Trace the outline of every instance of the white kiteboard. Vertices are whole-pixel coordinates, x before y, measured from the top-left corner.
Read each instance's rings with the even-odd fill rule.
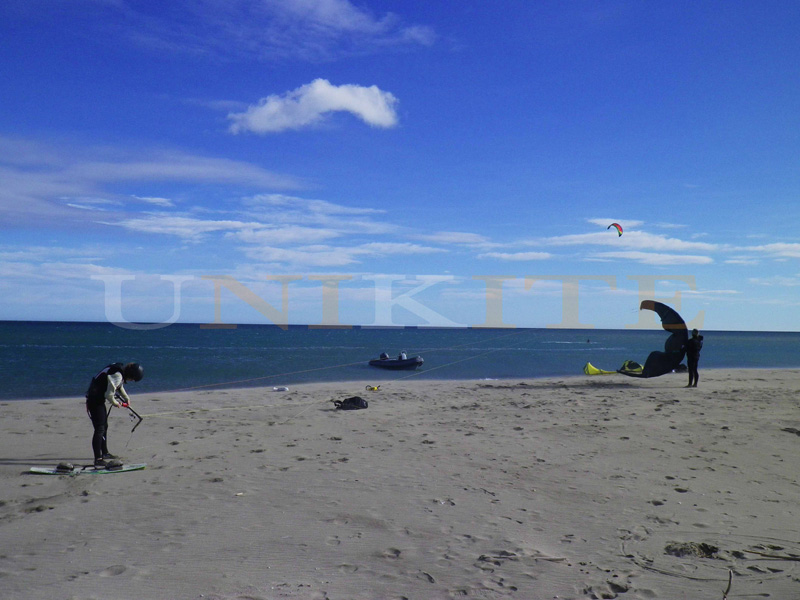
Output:
[[[95,474],[93,475],[121,473],[132,471],[141,470],[145,468],[147,464],[124,464],[119,467],[111,469],[101,468],[96,468],[92,466],[76,466],[71,469],[55,467],[54,468],[40,467],[31,467],[30,472],[35,474],[52,475],[63,475],[72,476],[82,474]]]

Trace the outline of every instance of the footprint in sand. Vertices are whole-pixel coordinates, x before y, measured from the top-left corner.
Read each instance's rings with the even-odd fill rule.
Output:
[[[116,576],[121,574],[126,571],[126,567],[123,565],[113,565],[103,570],[98,574],[102,577]]]
[[[354,573],[358,571],[358,567],[354,565],[346,564],[343,564],[339,565],[338,569],[342,572],[350,574]]]

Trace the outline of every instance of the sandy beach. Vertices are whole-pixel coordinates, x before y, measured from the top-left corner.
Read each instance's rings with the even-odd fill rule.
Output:
[[[80,398],[0,403],[0,597],[4,599],[145,600],[402,599],[722,599],[730,581],[729,598],[793,598],[800,594],[800,507],[797,456],[800,445],[800,370],[701,370],[700,388],[687,390],[683,373],[644,380],[619,375],[528,380],[419,382],[412,378],[384,383],[378,392],[365,391],[366,382],[302,385],[281,393],[269,388],[141,394],[129,385],[135,408],[145,419],[133,434],[126,410],[114,409],[110,416],[109,448],[130,463],[147,463],[147,469],[123,474],[63,476],[32,475],[28,468],[62,463],[89,464],[91,427]],[[330,401],[358,395],[370,402],[367,410],[339,412]]]

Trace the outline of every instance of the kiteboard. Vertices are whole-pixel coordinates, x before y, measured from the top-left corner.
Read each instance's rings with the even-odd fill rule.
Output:
[[[30,472],[35,474],[52,475],[63,475],[72,476],[82,474],[92,474],[96,475],[105,474],[120,473],[132,471],[141,470],[145,468],[147,464],[124,464],[119,467],[111,469],[103,468],[96,468],[92,466],[76,466],[71,469],[62,467],[46,468],[48,467],[31,467]]]
[[[591,364],[592,363],[587,362],[583,370],[586,375],[606,375],[618,373],[615,371],[609,371],[598,368]]]

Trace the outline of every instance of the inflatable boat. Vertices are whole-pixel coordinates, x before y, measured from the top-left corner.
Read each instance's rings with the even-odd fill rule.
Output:
[[[421,366],[425,360],[420,356],[414,356],[403,359],[397,358],[381,358],[370,360],[368,365],[387,369],[399,370],[404,369],[415,369]]]

